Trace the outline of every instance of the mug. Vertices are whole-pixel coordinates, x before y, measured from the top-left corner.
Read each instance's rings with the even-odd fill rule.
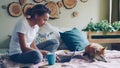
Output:
[[[54,65],[56,61],[56,54],[54,53],[48,53],[46,57],[49,65]]]

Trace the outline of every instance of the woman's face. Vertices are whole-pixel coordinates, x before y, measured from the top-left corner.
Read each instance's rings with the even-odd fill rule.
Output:
[[[50,15],[47,13],[45,13],[45,14],[41,16],[37,15],[36,15],[35,19],[36,23],[39,27],[43,26],[48,20]]]

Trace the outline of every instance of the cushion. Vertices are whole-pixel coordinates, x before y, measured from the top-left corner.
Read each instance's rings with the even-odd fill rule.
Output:
[[[69,50],[74,51],[76,48],[76,51],[80,51],[84,49],[88,44],[89,46],[89,42],[86,36],[83,35],[81,31],[80,31],[76,28],[71,29],[73,30],[66,31],[62,33],[63,32],[60,32],[60,36],[62,40],[68,48]]]
[[[46,24],[41,27],[40,28],[40,29],[37,36],[35,40],[37,45],[38,44],[41,42],[43,42],[47,40],[53,39],[60,40],[59,29],[57,27],[53,26],[49,23],[44,23]]]
[[[53,39],[53,35],[54,37],[53,32],[43,33],[41,33],[39,32],[35,40],[36,44],[38,44],[45,41],[52,39]]]
[[[45,23],[45,25],[41,27],[40,28],[39,32],[42,33],[54,32],[53,33],[55,38],[59,40],[60,38],[59,32],[60,30],[56,27],[52,25],[49,23]]]

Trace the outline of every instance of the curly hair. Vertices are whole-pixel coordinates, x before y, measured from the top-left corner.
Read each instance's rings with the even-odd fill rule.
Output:
[[[38,14],[40,16],[44,15],[45,13],[49,13],[50,15],[51,11],[44,5],[42,4],[38,4],[33,7],[27,10],[27,12],[25,13],[28,17],[29,15],[29,18],[34,18],[35,14]]]

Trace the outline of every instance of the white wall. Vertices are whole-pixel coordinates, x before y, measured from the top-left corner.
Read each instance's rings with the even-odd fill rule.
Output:
[[[94,21],[98,21],[102,19],[108,19],[108,16],[109,12],[108,14],[109,5],[108,7],[109,0],[88,0],[88,2],[87,3],[83,3],[79,1],[81,0],[78,0],[78,2],[75,8],[71,9],[67,9],[63,8],[65,7],[61,8],[61,12],[60,17],[62,18],[55,20],[57,21],[52,20],[52,22],[50,19],[50,23],[51,23],[56,26],[63,27],[74,27],[75,26],[80,27],[81,30],[85,25],[87,25],[92,17],[94,19]],[[72,17],[72,15],[71,15],[73,11],[78,11],[79,13],[78,17]]]
[[[72,9],[67,9],[63,7],[61,8],[60,9],[61,12],[60,17],[59,19],[51,20],[47,21],[49,22],[53,25],[59,27],[78,27],[80,30],[88,24],[91,18],[95,19],[93,20],[95,21],[99,21],[103,19],[108,19],[109,13],[109,0],[88,0],[88,2],[84,3],[83,3],[79,0],[77,0],[77,5]],[[13,28],[17,20],[23,16],[17,17],[11,17],[9,14],[8,16],[7,9],[2,9],[1,7],[2,5],[6,5],[6,6],[10,3],[14,1],[14,2],[18,2],[18,0],[0,0],[0,48],[3,48],[8,47],[8,35],[11,35],[12,31]],[[79,13],[77,17],[73,17],[72,14],[74,11],[78,11],[78,13]],[[27,3],[34,3],[33,0],[27,0]],[[59,0],[50,0],[53,1],[61,1]],[[43,3],[45,3],[44,1]]]

